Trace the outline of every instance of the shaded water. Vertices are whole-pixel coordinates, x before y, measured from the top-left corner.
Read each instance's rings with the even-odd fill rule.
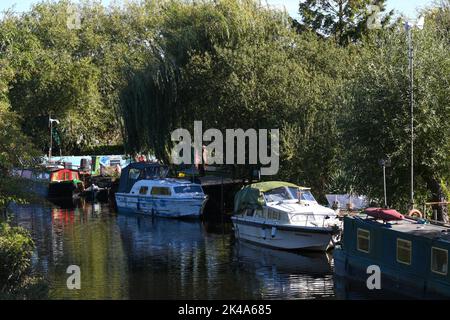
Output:
[[[368,290],[365,284],[351,282],[333,275],[332,253],[298,253],[275,250],[234,240],[231,223],[215,219],[205,219],[201,221],[187,221],[148,217],[140,215],[117,213],[106,204],[92,204],[78,201],[77,205],[65,209],[58,206],[28,205],[10,207],[14,213],[14,223],[30,230],[36,245],[33,261],[34,269],[50,282],[50,299],[57,299],[351,299],[402,299],[407,298],[384,290]],[[69,290],[66,283],[69,276],[66,271],[71,264],[81,268],[81,290]]]
[[[183,221],[116,213],[107,205],[80,203],[77,207],[66,209],[39,205],[17,206],[13,208],[15,222],[31,231],[37,247],[33,260],[34,268],[46,277],[51,285],[50,298],[89,299],[306,299],[335,297],[331,256],[324,253],[302,254],[274,250],[235,241],[230,223],[215,222],[211,220],[201,221]],[[65,272],[69,265],[78,265],[81,270],[81,290],[68,290],[66,284],[69,275]]]

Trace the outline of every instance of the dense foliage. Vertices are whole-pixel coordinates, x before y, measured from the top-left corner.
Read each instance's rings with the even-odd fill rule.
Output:
[[[152,152],[167,162],[171,145],[169,136],[173,129],[180,127],[191,129],[194,120],[203,120],[203,128],[279,128],[281,132],[281,166],[278,178],[312,186],[314,192],[322,196],[328,192],[352,192],[366,194],[375,199],[383,197],[380,158],[390,157],[392,165],[387,172],[389,203],[403,208],[409,197],[409,86],[406,34],[400,22],[396,24],[384,10],[385,1],[302,1],[299,7],[301,17],[297,23],[283,13],[254,0],[188,1],[154,0],[104,7],[96,1],[84,1],[77,7],[81,18],[79,27],[67,28],[72,18],[68,1],[42,2],[23,14],[5,13],[0,22],[0,102],[3,114],[12,116],[19,130],[42,152],[48,151],[48,115],[62,122],[57,126],[63,153],[78,153],[105,145],[124,144],[127,153]],[[449,104],[449,0],[444,0],[426,11],[425,30],[414,30],[415,61],[416,191],[417,202],[433,199],[445,199],[450,179]],[[380,28],[369,28],[367,23],[373,16],[372,3],[381,9]]]
[[[48,294],[48,287],[44,281],[32,274],[31,262],[31,258],[34,248],[34,243],[28,231],[20,227],[11,227],[7,222],[0,222],[0,299],[38,299],[47,298]]]

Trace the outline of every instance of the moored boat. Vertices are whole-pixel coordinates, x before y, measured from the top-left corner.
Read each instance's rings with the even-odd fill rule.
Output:
[[[235,196],[235,214],[232,219],[236,238],[279,249],[294,250],[326,251],[332,247],[333,243],[339,235],[340,227],[340,222],[334,211],[318,204],[311,193],[309,188],[300,187],[294,184],[278,181],[262,182],[243,187]]]
[[[450,230],[448,226],[433,224],[421,219],[416,220],[406,216],[401,216],[396,210],[384,210],[369,208],[364,215],[348,216],[344,218],[344,232],[343,243],[334,250],[335,273],[337,277],[344,277],[355,281],[359,281],[365,284],[371,274],[367,271],[369,266],[378,266],[380,273],[380,284],[381,290],[398,292],[416,298],[450,297],[450,275],[448,271],[448,252],[450,248]]]
[[[17,178],[23,183],[23,189],[31,193],[36,195],[36,196],[44,198],[48,196],[49,188],[50,174],[46,170],[30,169],[12,169],[10,175]]]
[[[207,198],[203,191],[201,185],[191,182],[187,180],[179,179],[166,178],[167,170],[158,164],[132,163],[122,171],[118,192],[115,193],[116,204],[119,211],[174,218],[197,218],[202,214]]]
[[[84,187],[83,183],[80,179],[79,174],[77,170],[70,169],[64,168],[66,169],[59,169],[55,170],[50,173],[50,180],[48,192],[48,199],[71,199],[78,196],[82,192]]]

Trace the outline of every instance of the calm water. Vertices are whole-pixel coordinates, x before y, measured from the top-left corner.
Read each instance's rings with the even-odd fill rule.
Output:
[[[340,290],[344,286],[334,284],[332,258],[330,254],[299,254],[274,250],[235,241],[230,224],[219,221],[182,221],[123,214],[114,212],[107,204],[95,204],[81,203],[75,208],[64,209],[39,205],[14,206],[15,222],[31,231],[37,246],[33,259],[34,266],[51,284],[50,298],[59,299],[307,299],[362,298],[355,294]],[[78,265],[81,269],[81,290],[68,290],[66,284],[67,277],[66,270],[69,265]]]

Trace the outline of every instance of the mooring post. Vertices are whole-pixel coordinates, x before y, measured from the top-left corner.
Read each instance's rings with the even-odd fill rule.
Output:
[[[224,186],[223,173],[221,176],[221,209],[222,225],[224,220],[224,218],[223,220],[224,212]]]

